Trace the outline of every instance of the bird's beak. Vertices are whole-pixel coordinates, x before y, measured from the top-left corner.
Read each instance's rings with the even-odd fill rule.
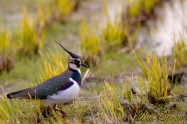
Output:
[[[87,68],[89,68],[89,66],[84,63],[81,63],[81,66],[83,66]]]

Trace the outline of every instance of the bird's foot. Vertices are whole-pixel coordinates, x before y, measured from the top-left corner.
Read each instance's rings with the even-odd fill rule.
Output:
[[[61,112],[62,117],[66,118],[67,117],[69,116],[62,110],[58,110]]]
[[[69,117],[68,116],[64,111],[57,108],[57,104],[56,103],[53,107],[54,110],[60,112],[63,118]]]
[[[49,106],[46,107],[42,106],[40,108],[41,115],[45,118],[49,117],[47,116],[52,116],[52,111],[53,109]],[[38,118],[40,115],[38,112],[37,114]]]

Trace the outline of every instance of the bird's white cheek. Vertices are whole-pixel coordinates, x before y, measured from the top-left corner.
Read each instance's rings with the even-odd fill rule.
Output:
[[[69,66],[71,69],[76,70],[81,74],[81,72],[80,68],[75,65],[76,64],[70,63]]]

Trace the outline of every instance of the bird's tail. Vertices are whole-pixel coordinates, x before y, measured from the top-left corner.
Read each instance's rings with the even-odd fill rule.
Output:
[[[29,88],[27,89],[17,91],[7,94],[7,98],[11,99],[16,98],[21,98],[28,97],[29,96],[27,91],[28,91]],[[27,92],[27,93],[26,94],[26,92]]]

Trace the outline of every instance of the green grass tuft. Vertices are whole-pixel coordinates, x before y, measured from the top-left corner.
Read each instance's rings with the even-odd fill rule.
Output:
[[[179,67],[183,66],[186,62],[187,58],[187,51],[184,39],[182,38],[180,39],[179,40],[174,42],[174,46],[172,48],[172,57],[175,61],[176,59],[176,66]]]
[[[151,58],[148,54],[146,58],[147,62],[147,63],[144,62],[140,60],[138,60],[139,64],[141,68],[141,72],[143,76],[141,80],[141,83],[145,83],[141,86],[144,87],[141,89],[145,89],[146,84],[146,80],[147,80],[148,88],[148,94],[149,100],[155,104],[156,104],[163,101],[164,103],[168,94],[167,95],[168,85],[168,67],[166,59],[164,57],[160,62],[159,60],[154,53]]]
[[[125,113],[121,104],[119,100],[118,95],[117,89],[115,85],[109,84],[109,82],[105,81],[105,83],[104,90],[100,96],[98,107],[98,112],[99,116],[101,116],[101,118],[102,118],[104,122],[108,123],[117,122],[121,120],[124,116]]]
[[[87,25],[85,21],[83,21],[81,25],[80,32],[81,49],[81,50],[83,58],[84,59],[90,63],[94,64],[94,63],[96,64],[98,59],[99,49],[99,38],[97,34],[95,32],[93,28],[93,27],[90,26],[90,27]]]
[[[111,21],[109,21],[105,24],[107,25],[102,29],[102,36],[104,40],[106,47],[107,45],[110,49],[111,47],[113,48],[118,47],[122,45],[125,39],[125,35],[124,30],[122,23],[121,23],[117,21],[116,20],[113,24]]]
[[[151,14],[151,10],[152,11],[154,6],[161,2],[161,0],[151,0],[153,1],[147,0],[138,0],[131,2],[129,5],[129,11],[128,11],[131,16],[133,17],[137,17],[141,15],[143,13],[147,14],[147,15]]]
[[[10,41],[11,35],[10,37],[10,32],[5,30],[3,31],[4,30],[0,31],[0,73],[4,71],[8,71],[8,72],[12,69],[14,65],[14,61],[13,54],[11,56],[11,53],[12,49],[11,51]]]
[[[27,55],[38,54],[38,52],[42,47],[44,39],[44,33],[42,29],[39,33],[37,26],[36,20],[30,17],[29,16],[26,10],[27,9],[24,9],[23,14],[23,18],[21,22],[21,43],[22,47],[20,52],[22,53],[20,54]],[[43,22],[41,19],[40,24],[44,24],[41,22]],[[41,16],[40,14],[40,18],[42,18]]]
[[[72,12],[74,9],[78,1],[79,0],[55,0],[53,4],[53,10],[56,15],[56,16],[60,16],[56,18],[58,18],[61,20],[59,21],[65,22],[63,21],[67,21],[66,20]]]

